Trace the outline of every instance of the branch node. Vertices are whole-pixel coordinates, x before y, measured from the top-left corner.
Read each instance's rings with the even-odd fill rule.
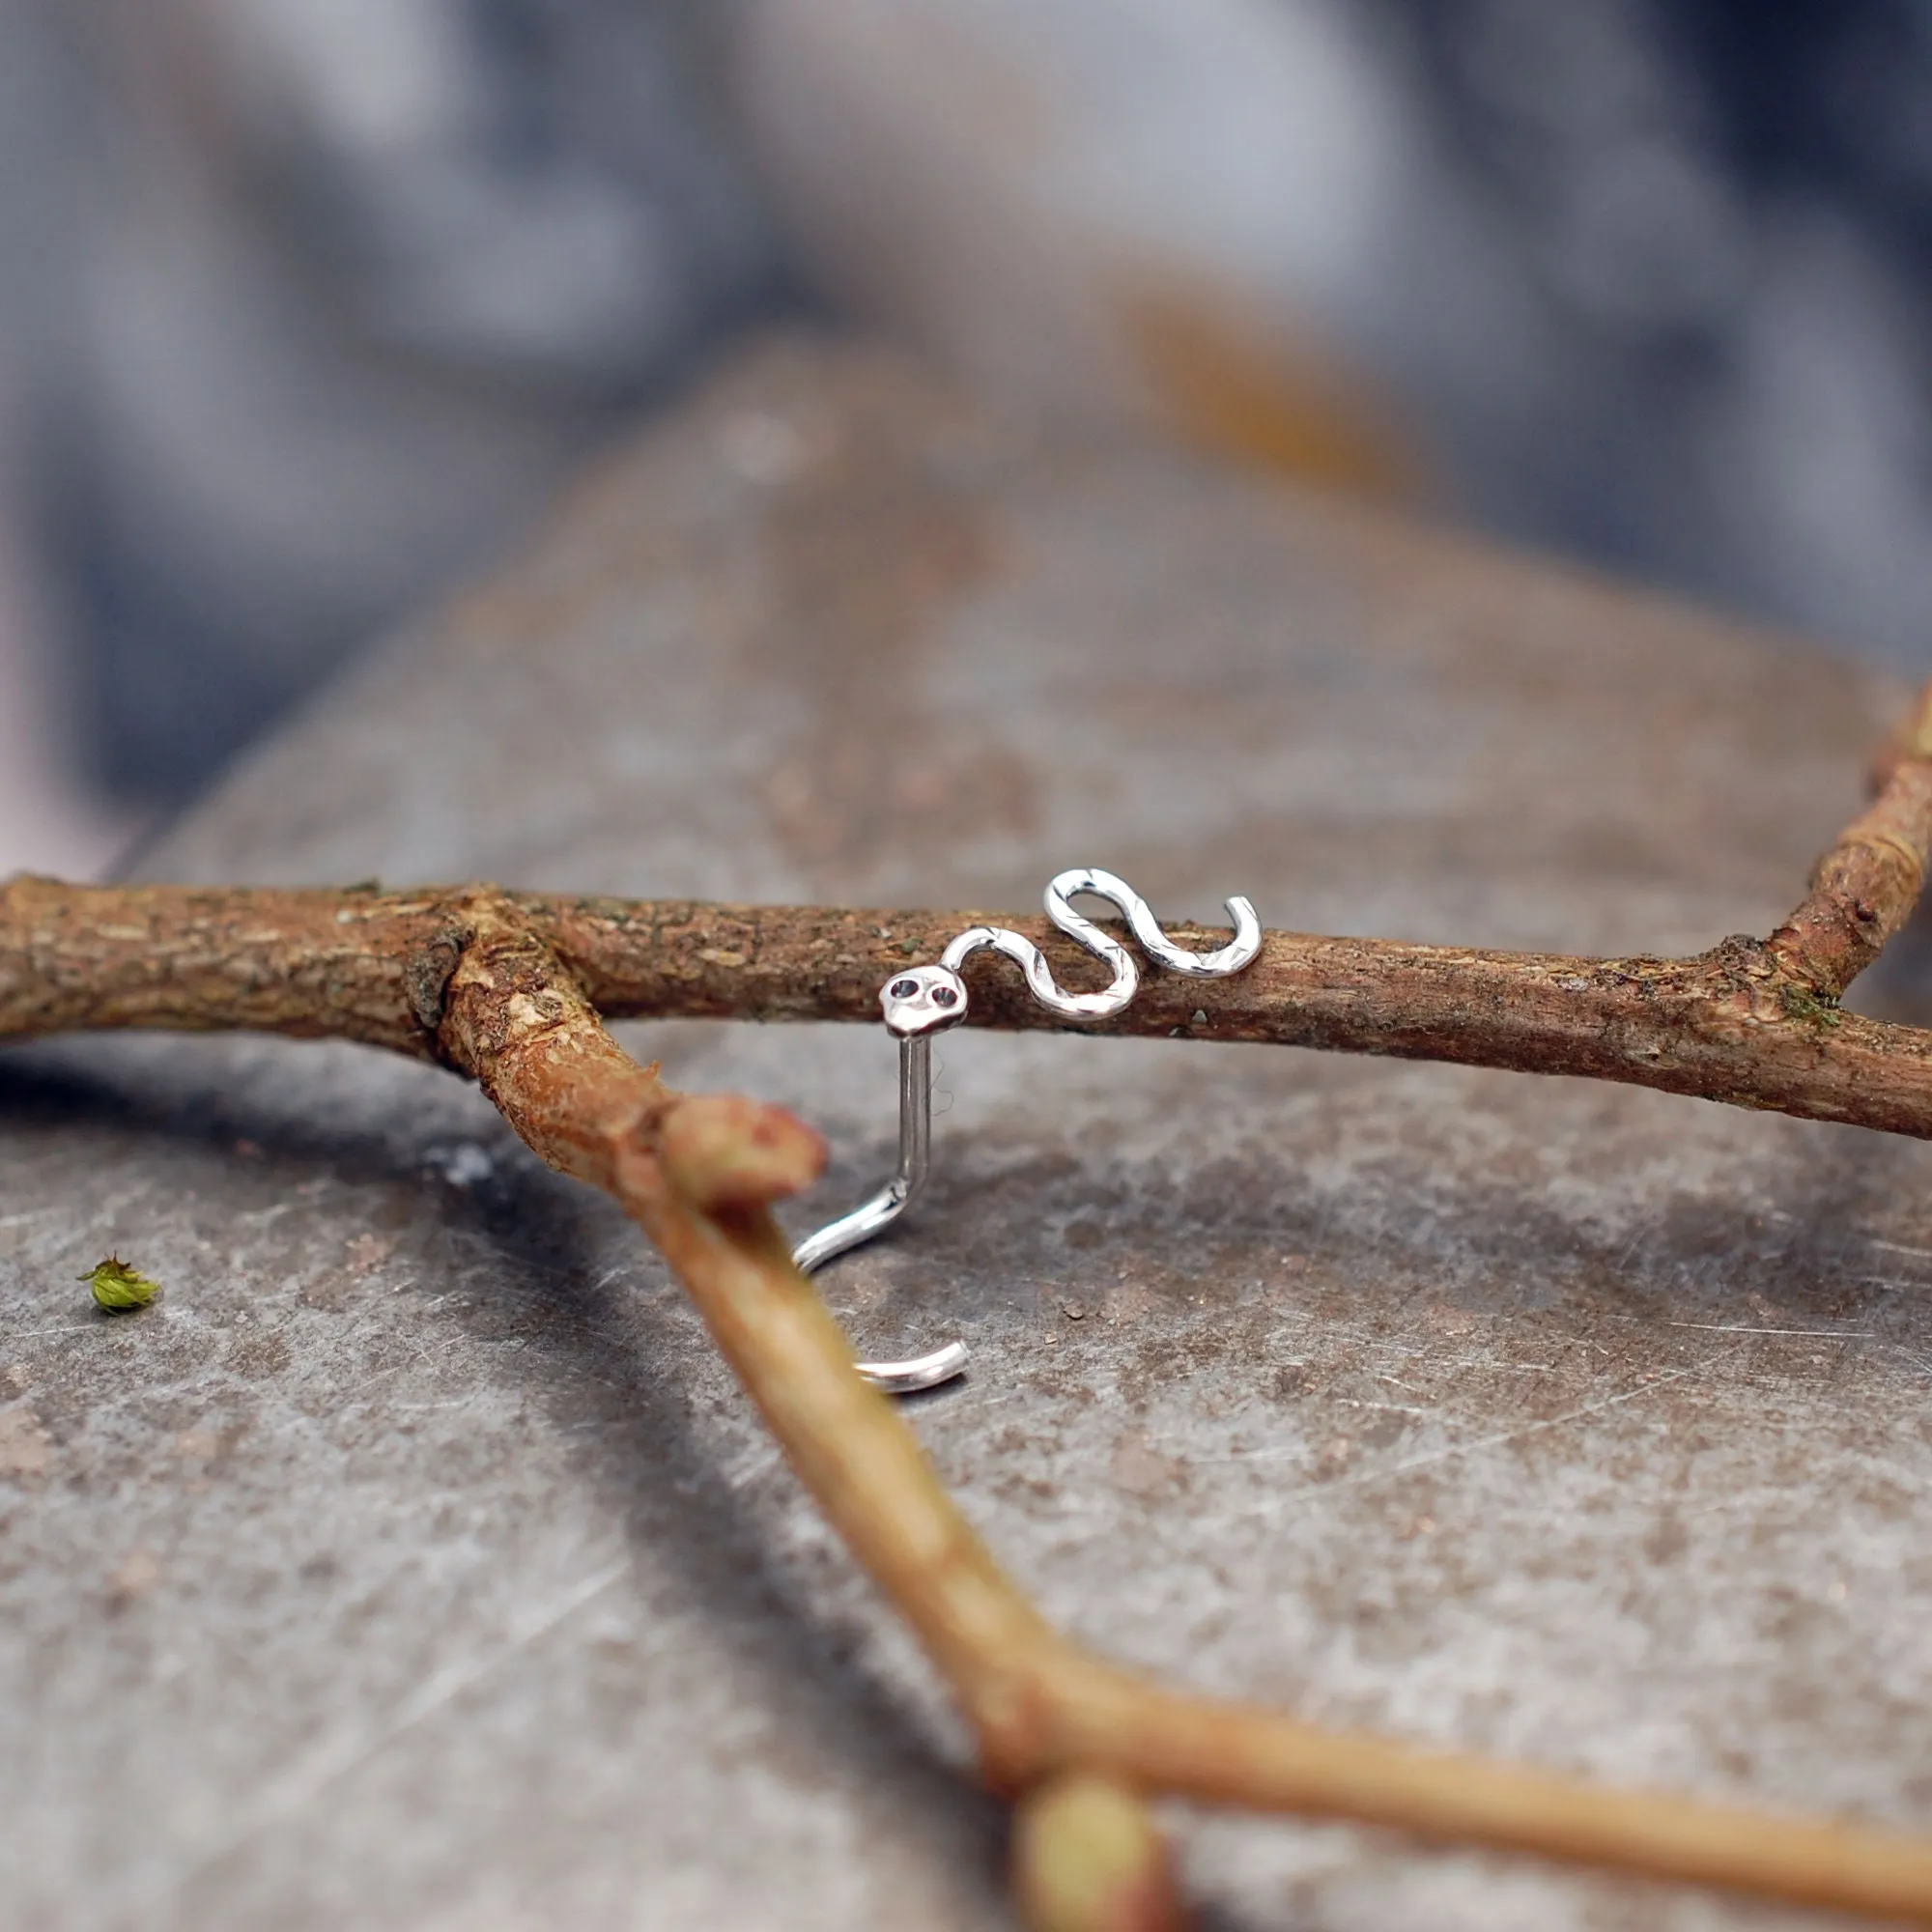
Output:
[[[1177,1891],[1170,1849],[1143,1798],[1111,1778],[1076,1771],[1050,1778],[1021,1799],[1013,1820],[1012,1869],[1016,1900],[1028,1932],[1182,1932],[1185,1919]]]
[[[437,1042],[440,1052],[440,1032],[446,1011],[449,982],[464,953],[475,937],[475,926],[470,923],[451,920],[402,962],[403,986],[411,1009],[432,1042]]]
[[[668,1180],[692,1204],[707,1213],[732,1212],[792,1196],[812,1183],[822,1172],[829,1153],[823,1137],[781,1108],[733,1094],[682,1097],[654,1125],[659,1154]]]

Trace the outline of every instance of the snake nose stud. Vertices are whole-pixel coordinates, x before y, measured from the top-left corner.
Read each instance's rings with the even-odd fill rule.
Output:
[[[993,949],[1018,964],[1037,1001],[1064,1018],[1092,1023],[1124,1010],[1139,989],[1139,967],[1124,946],[1070,907],[1070,898],[1085,894],[1108,899],[1124,914],[1138,942],[1159,967],[1191,977],[1224,977],[1242,971],[1259,953],[1263,934],[1252,905],[1243,897],[1227,901],[1236,933],[1233,943],[1210,954],[1194,953],[1168,941],[1147,901],[1113,873],[1084,868],[1059,874],[1046,889],[1044,906],[1054,924],[1109,969],[1114,980],[1103,993],[1070,994],[1060,989],[1039,948],[1022,934],[1008,928],[971,927],[946,947],[940,963],[902,969],[879,990],[886,1029],[900,1042],[898,1169],[883,1188],[854,1210],[824,1227],[794,1249],[793,1264],[808,1274],[893,1225],[922,1192],[929,1175],[931,1132],[931,1042],[933,1036],[960,1024],[968,1015],[968,988],[956,969],[976,951]],[[929,1354],[893,1363],[859,1363],[857,1372],[875,1386],[896,1394],[935,1386],[962,1374],[969,1358],[964,1345],[955,1341]]]

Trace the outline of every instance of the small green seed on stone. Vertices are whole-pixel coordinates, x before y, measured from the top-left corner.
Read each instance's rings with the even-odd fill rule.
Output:
[[[161,1292],[159,1284],[146,1277],[119,1258],[109,1257],[80,1278],[89,1283],[97,1305],[107,1313],[126,1313],[149,1306]]]

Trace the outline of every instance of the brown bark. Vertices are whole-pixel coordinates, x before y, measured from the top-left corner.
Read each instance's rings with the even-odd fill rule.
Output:
[[[604,1017],[876,1021],[878,985],[907,960],[931,960],[966,923],[1009,923],[1042,944],[1070,986],[1093,968],[1038,916],[638,902],[496,894],[480,886],[399,894],[73,886],[24,876],[0,887],[0,1038],[90,1029],[256,1030],[298,1037],[350,1038],[430,1059],[443,978],[463,945],[467,904],[489,896],[552,948]],[[1219,982],[1150,977],[1133,1007],[1094,1032],[1292,1045],[1614,1080],[1755,1108],[1932,1137],[1932,1035],[1839,1011],[1835,999],[1909,910],[1905,834],[1925,839],[1932,815],[1932,766],[1912,763],[1826,862],[1819,888],[1767,942],[1737,936],[1692,957],[1599,959],[1272,932],[1248,972]],[[996,959],[970,961],[974,1025],[1011,1030],[1063,1028]],[[1181,925],[1179,943],[1212,947],[1227,935]]]
[[[1923,887],[1932,830],[1932,688],[1928,686],[1879,764],[1874,804],[1845,832],[1815,867],[1808,896],[1768,942],[1766,950],[1777,968],[1823,1000],[1835,1002],[1910,917]]]
[[[1016,1590],[946,1495],[899,1412],[854,1375],[842,1333],[792,1264],[768,1206],[814,1179],[824,1157],[819,1138],[781,1111],[741,1098],[680,1096],[617,1048],[604,1017],[874,1018],[877,984],[909,959],[928,959],[972,917],[538,898],[480,887],[411,894],[71,887],[27,877],[0,889],[0,1038],[87,1028],[239,1029],[360,1039],[470,1074],[544,1160],[611,1193],[668,1257],[796,1470],[860,1560],[912,1626],[972,1722],[989,1782],[1015,1795],[1096,1779],[1129,1807],[1137,1792],[1316,1813],[1880,1916],[1932,1918],[1932,1843],[1849,1826],[1772,1819],[1673,1798],[1605,1792],[1560,1777],[1317,1729],[1289,1717],[1193,1698],[1145,1682],[1071,1647]],[[1624,1080],[1749,1106],[1932,1135],[1932,1038],[1838,1012],[1835,1000],[1912,912],[1932,842],[1932,727],[1922,699],[1873,805],[1826,855],[1807,898],[1767,942],[1733,938],[1691,959],[1586,960],[1274,934],[1252,970],[1230,982],[1153,982],[1108,1031],[1289,1043]],[[975,979],[975,1019],[995,1027],[1051,1024],[995,967]]]

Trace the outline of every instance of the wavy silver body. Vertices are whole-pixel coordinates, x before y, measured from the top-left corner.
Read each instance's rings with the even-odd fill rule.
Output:
[[[886,1026],[900,1042],[898,1163],[894,1177],[868,1200],[801,1242],[793,1252],[794,1264],[808,1274],[885,1230],[900,1217],[923,1191],[929,1174],[931,1147],[931,1036],[960,1024],[968,1014],[968,991],[957,970],[976,951],[993,950],[1017,962],[1035,998],[1048,1009],[1076,1022],[1105,1019],[1126,1009],[1139,988],[1139,966],[1127,950],[1069,904],[1080,894],[1104,897],[1122,911],[1142,949],[1161,967],[1190,978],[1227,977],[1245,969],[1261,951],[1262,929],[1253,905],[1243,896],[1225,901],[1236,930],[1233,942],[1209,954],[1193,953],[1167,939],[1148,903],[1114,873],[1078,867],[1057,875],[1044,891],[1043,907],[1055,925],[1107,966],[1114,977],[1107,990],[1072,995],[1060,989],[1039,948],[1015,930],[981,926],[966,929],[950,942],[937,965],[908,969],[888,981],[879,994]],[[889,1393],[907,1393],[938,1385],[964,1372],[969,1356],[964,1345],[955,1341],[928,1354],[897,1362],[857,1364],[859,1375]]]
[[[1059,987],[1040,950],[1023,935],[1009,928],[974,927],[960,933],[946,947],[940,963],[955,972],[977,950],[993,949],[1018,963],[1036,999],[1050,1010],[1079,1022],[1112,1017],[1129,1006],[1139,986],[1139,965],[1122,945],[1073,908],[1069,900],[1084,894],[1105,898],[1122,911],[1141,947],[1157,964],[1181,976],[1196,978],[1228,977],[1244,969],[1259,954],[1263,931],[1252,902],[1238,895],[1224,902],[1236,930],[1233,942],[1211,953],[1198,954],[1168,940],[1148,902],[1116,874],[1095,868],[1073,868],[1057,875],[1045,888],[1042,906],[1055,925],[1108,967],[1114,977],[1107,990],[1091,994],[1068,994]]]

